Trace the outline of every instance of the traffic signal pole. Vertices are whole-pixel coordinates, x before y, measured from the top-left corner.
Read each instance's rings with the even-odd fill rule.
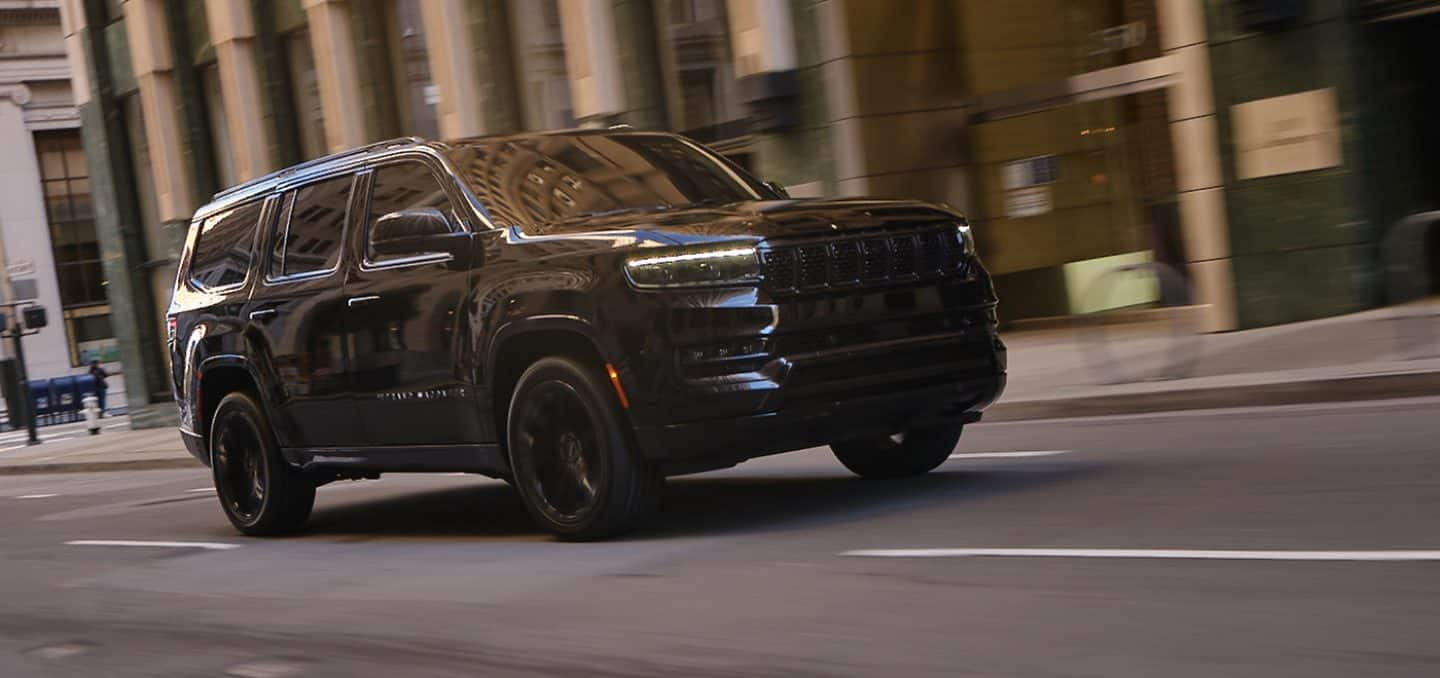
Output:
[[[21,389],[21,394],[14,406],[20,406],[27,425],[28,434],[27,445],[35,445],[41,442],[38,435],[36,418],[32,402],[24,354],[22,337],[24,336],[17,321],[10,334],[13,343],[13,347]]]
[[[37,423],[29,385],[28,374],[25,361],[22,337],[38,333],[38,327],[30,332],[25,332],[21,320],[21,313],[17,312],[20,306],[31,306],[34,302],[27,301],[23,302],[7,302],[0,305],[11,309],[10,314],[12,325],[4,336],[12,340],[12,348],[16,363],[20,391],[17,395],[15,403],[9,403],[10,408],[19,408],[19,412],[26,422],[28,434],[27,445],[35,445],[41,442],[38,436]],[[44,324],[42,311],[40,326]]]

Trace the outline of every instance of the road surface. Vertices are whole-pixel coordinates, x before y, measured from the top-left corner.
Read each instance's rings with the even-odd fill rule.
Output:
[[[870,483],[850,477],[823,449],[753,461],[731,470],[671,480],[661,518],[641,534],[604,544],[563,544],[536,533],[506,484],[469,476],[390,475],[379,481],[336,483],[321,489],[309,532],[290,539],[239,538],[225,523],[203,470],[0,477],[0,676],[573,675],[600,676],[1405,676],[1440,675],[1440,403],[1431,399],[974,426],[942,470],[919,479]]]

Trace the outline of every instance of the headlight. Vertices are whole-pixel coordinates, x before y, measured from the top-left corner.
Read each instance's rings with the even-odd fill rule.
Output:
[[[625,269],[627,276],[633,285],[640,288],[652,288],[729,285],[759,282],[760,278],[759,260],[755,246],[727,244],[718,246],[658,250],[634,256],[626,260]]]
[[[962,244],[964,254],[967,258],[976,255],[976,247],[974,238],[970,226],[967,221],[962,221],[957,222],[957,228]]]

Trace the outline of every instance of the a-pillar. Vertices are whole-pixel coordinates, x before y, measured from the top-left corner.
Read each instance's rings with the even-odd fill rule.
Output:
[[[1202,330],[1210,332],[1231,330],[1237,327],[1236,303],[1221,159],[1216,120],[1203,4],[1192,0],[1158,0],[1157,7],[1161,50],[1178,65],[1179,79],[1169,90],[1168,109],[1176,173],[1177,197],[1189,271],[1197,303],[1204,306],[1201,322]]]
[[[348,7],[346,0],[303,0],[309,27],[323,114],[327,149],[332,153],[363,145],[366,141],[365,123]]]
[[[242,181],[257,177],[274,169],[264,122],[263,96],[257,69],[254,20],[251,13],[252,3],[231,0],[207,0],[206,9],[210,37],[215,48],[222,96],[226,112],[227,132],[235,161],[237,177]]]

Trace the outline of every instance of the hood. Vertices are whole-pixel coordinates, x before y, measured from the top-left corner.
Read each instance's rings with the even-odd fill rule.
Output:
[[[632,231],[643,232],[655,239],[678,245],[727,237],[768,239],[919,225],[940,221],[964,219],[963,214],[948,207],[919,201],[860,199],[789,199],[783,200],[739,202],[728,205],[634,211],[572,219],[546,225],[526,234],[553,236],[601,232]]]

